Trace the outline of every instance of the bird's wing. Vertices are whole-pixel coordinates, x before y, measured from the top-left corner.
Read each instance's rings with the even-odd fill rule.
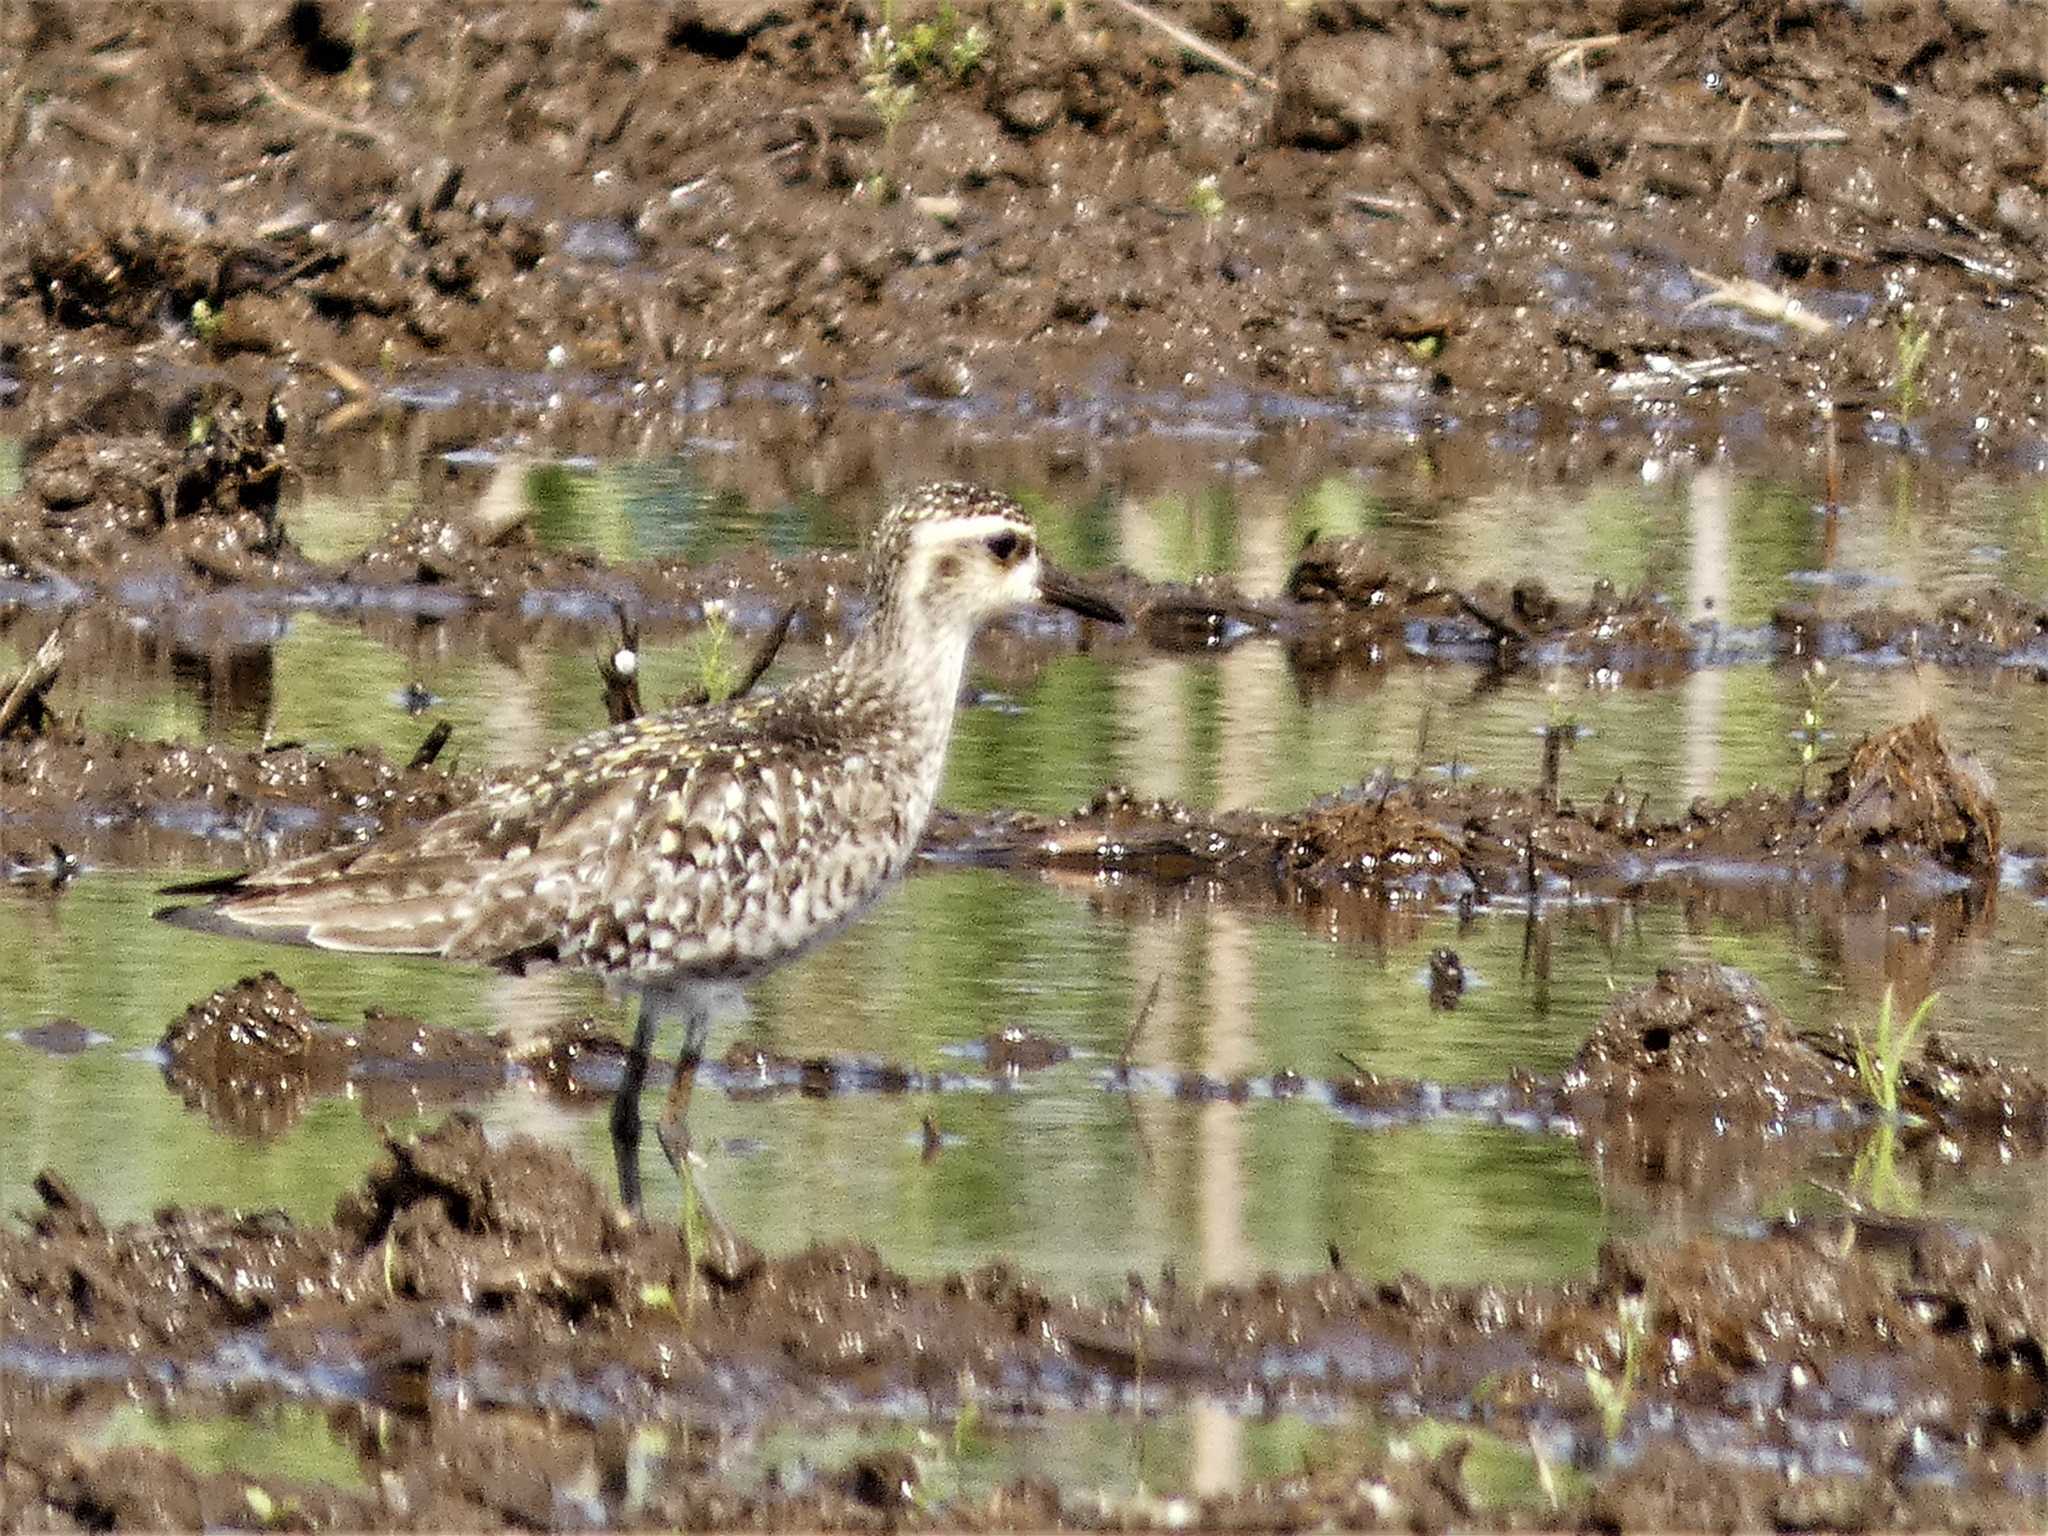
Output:
[[[571,872],[589,856],[593,840],[609,836],[626,808],[661,771],[662,760],[633,725],[598,733],[560,750],[522,778],[502,780],[431,822],[185,890],[216,895],[211,903],[165,909],[158,916],[179,926],[324,948],[409,953],[448,953],[450,941],[474,922],[480,910],[508,892],[507,876],[517,868],[523,885]],[[560,923],[561,912],[535,912],[536,920]]]

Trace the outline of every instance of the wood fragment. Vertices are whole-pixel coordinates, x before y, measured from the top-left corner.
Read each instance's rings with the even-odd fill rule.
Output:
[[[786,607],[775,625],[751,661],[749,667],[728,697],[735,699],[748,695],[772,664],[792,629],[797,612],[797,607],[793,604]]]
[[[62,625],[47,636],[0,703],[0,739],[4,739],[21,723],[32,732],[38,731],[48,712],[42,697],[54,682],[63,663],[65,652]]]
[[[1796,148],[1833,146],[1849,143],[1852,137],[1846,130],[1823,126],[1801,130],[1778,130],[1735,136],[1649,136],[1636,138],[1632,142],[1638,148],[1669,149],[1719,149],[1733,143],[1741,147],[1772,148]]]
[[[64,127],[81,137],[104,147],[130,153],[136,148],[137,141],[134,134],[72,102],[58,101],[47,104],[44,109],[49,121]]]
[[[315,366],[349,397],[359,399],[373,394],[373,387],[362,376],[346,365],[334,359],[323,358],[316,361]]]
[[[1704,306],[1723,306],[1737,309],[1761,319],[1785,324],[1809,336],[1826,336],[1836,328],[1834,322],[1807,309],[1795,296],[1746,277],[1724,278],[1698,268],[1688,268],[1690,274],[1709,289],[1685,306],[1682,314]]]
[[[453,735],[453,724],[444,718],[435,724],[408,762],[408,770],[423,769],[433,764]]]
[[[1625,36],[1617,32],[1572,39],[1532,39],[1524,46],[1553,58],[1609,49],[1621,43]]]
[[[392,137],[383,130],[343,118],[298,98],[280,87],[263,72],[257,71],[257,82],[272,101],[315,126],[330,132],[387,150],[393,147]]]

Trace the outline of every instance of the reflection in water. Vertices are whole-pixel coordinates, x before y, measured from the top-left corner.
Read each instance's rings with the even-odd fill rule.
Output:
[[[1189,1284],[1322,1267],[1333,1244],[1357,1272],[1504,1278],[1580,1273],[1613,1226],[1725,1221],[1726,1209],[1640,1209],[1567,1139],[1457,1121],[1375,1130],[1297,1103],[1186,1103],[1103,1088],[1148,991],[1160,987],[1133,1058],[1218,1079],[1283,1068],[1327,1076],[1346,1056],[1373,1070],[1455,1083],[1560,1067],[1612,994],[1689,955],[1743,965],[1800,1021],[1869,1017],[1888,979],[1909,999],[1942,989],[1938,1028],[1961,1044],[2048,1066],[2047,909],[2020,891],[1905,933],[1878,903],[1789,888],[1460,919],[1436,910],[1253,912],[1126,881],[924,871],[854,934],[756,987],[750,1037],[790,1055],[856,1053],[935,1070],[961,1045],[1015,1025],[1057,1037],[1075,1059],[982,1092],[923,1100],[874,1094],[755,1102],[700,1092],[692,1116],[710,1193],[727,1220],[772,1250],[853,1234],[914,1271],[973,1266],[1001,1253],[1050,1282],[1103,1290],[1172,1265]],[[1215,657],[1154,657],[1110,646],[1001,679],[1001,696],[963,717],[944,802],[1062,811],[1111,781],[1202,805],[1293,807],[1386,768],[1534,782],[1544,726],[1565,712],[1586,730],[1563,762],[1562,794],[1590,801],[1621,779],[1656,806],[1795,780],[1802,691],[1796,668],[1727,664],[1655,691],[1404,658],[1297,691],[1281,644],[1253,641]],[[0,889],[0,1035],[71,1017],[112,1042],[60,1057],[0,1037],[0,1210],[23,1204],[35,1169],[56,1164],[113,1219],[182,1199],[273,1206],[321,1219],[377,1149],[376,1115],[431,1118],[371,1096],[310,1103],[275,1137],[231,1140],[178,1103],[145,1053],[189,1001],[242,974],[273,967],[328,1020],[380,1003],[445,1024],[525,1035],[590,1012],[619,1032],[626,1010],[579,977],[504,980],[452,969],[201,941],[146,921],[158,872],[89,871],[62,892]],[[1226,486],[1197,495],[1055,504],[1043,518],[1050,552],[1077,567],[1120,559],[1155,577],[1227,572],[1249,593],[1273,591],[1308,531],[1368,533],[1401,563],[1470,581],[1540,574],[1555,592],[1580,596],[1596,576],[1666,589],[1685,616],[1753,627],[1794,596],[1840,607],[1868,599],[1847,577],[1883,578],[1894,600],[1927,606],[1956,582],[1997,577],[2032,592],[2048,577],[2048,529],[2021,494],[1967,486],[1902,520],[1889,505],[1847,508],[1832,558],[1810,495],[1709,470],[1662,488],[1631,481],[1559,496],[1528,487],[1419,501],[1340,475],[1308,487]],[[433,718],[450,718],[463,767],[528,761],[600,718],[593,666],[608,626],[394,624],[370,638],[351,621],[289,615],[277,647],[174,663],[138,647],[79,706],[97,726],[196,739],[370,742],[407,757]],[[1849,666],[1829,704],[1836,741],[1915,711],[1924,693],[1999,780],[2009,842],[2048,841],[2048,716],[2030,679]],[[634,467],[548,480],[545,533],[625,555],[656,548],[701,556],[763,532],[783,548],[852,534],[827,508],[677,497]],[[519,1088],[482,1105],[490,1126],[567,1143],[595,1170],[610,1168],[603,1115]],[[1227,1486],[1251,1465],[1254,1425],[1197,1408],[1177,1440],[1200,1487]],[[397,490],[397,464],[374,517],[319,486],[301,512],[323,554],[358,545],[394,506],[436,494],[431,479]],[[2030,1220],[2016,1184],[1941,1191],[1980,1224]],[[1472,983],[1456,1011],[1432,1011],[1422,978],[1437,946],[1456,948]],[[646,654],[650,698],[680,691],[695,657],[690,641]],[[441,698],[425,719],[404,712],[401,691],[420,682]],[[945,1136],[927,1162],[918,1129],[929,1112]]]

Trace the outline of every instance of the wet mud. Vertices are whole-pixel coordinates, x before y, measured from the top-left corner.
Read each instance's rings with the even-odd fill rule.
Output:
[[[293,416],[362,411],[438,370],[482,369],[620,397],[650,416],[749,393],[795,395],[829,417],[874,396],[936,413],[1070,414],[1076,390],[1117,400],[1098,431],[1166,416],[1332,415],[1367,433],[1483,424],[1527,435],[1699,415],[1812,430],[1820,400],[1840,400],[1851,433],[1963,455],[2041,443],[2047,278],[2039,20],[2020,0],[1859,10],[1654,4],[1425,9],[1195,4],[1162,7],[1188,44],[1116,5],[1035,8],[967,3],[909,48],[873,52],[881,7],[818,4],[612,7],[599,25],[566,0],[501,9],[383,5],[365,26],[342,4],[280,3],[220,9],[21,4],[5,20],[15,72],[0,144],[13,242],[0,274],[0,336],[16,400],[41,422],[80,376],[179,367],[246,379],[285,376]],[[1900,337],[1934,335],[1934,354],[1902,396]]]
[[[1609,1242],[1591,1279],[1561,1286],[1443,1285],[1352,1275],[1334,1244],[1327,1274],[1200,1289],[1134,1273],[1123,1296],[1096,1302],[1049,1292],[1004,1264],[926,1281],[900,1275],[870,1248],[837,1245],[727,1264],[668,1224],[632,1221],[565,1154],[517,1137],[492,1141],[460,1114],[387,1150],[326,1226],[191,1208],[111,1228],[53,1172],[37,1182],[40,1206],[0,1235],[0,1322],[6,1355],[0,1470],[11,1529],[200,1524],[348,1527],[759,1524],[1141,1527],[1187,1523],[1275,1528],[1322,1521],[1435,1529],[1457,1526],[2028,1525],[2040,1515],[2048,1390],[2040,1251],[1909,1217],[1784,1218],[1669,1245]],[[1867,1131],[1873,1119],[1834,1043],[1801,1039],[1749,978],[1711,966],[1672,973],[1616,1002],[1559,1080],[1502,1086],[1584,1140],[1607,1176],[1683,1190],[1734,1176],[1691,1156],[1724,1129],[1779,1141],[1825,1112]],[[1197,1500],[1107,1505],[1037,1483],[961,1493],[934,1434],[919,1453],[864,1451],[801,1487],[735,1487],[720,1470],[769,1423],[807,1423],[826,1403],[881,1423],[1027,1425],[1065,1414],[1220,1402],[1243,1412],[1377,1413],[1452,1424],[1449,1444],[1301,1471]],[[80,1449],[78,1433],[125,1396],[176,1414],[260,1415],[290,1401],[315,1407],[360,1462],[354,1487],[203,1473],[151,1448]],[[1932,1043],[1910,1072],[1909,1100],[1936,1141],[2003,1114],[2008,1156],[2040,1156],[2048,1095],[2025,1071],[1973,1064]],[[201,1038],[264,1073],[305,1043],[308,1023],[268,978],[196,1007],[169,1037],[188,1056]],[[1525,1447],[1553,1492],[1525,1507],[1489,1509],[1461,1470],[1474,1439]],[[690,1428],[626,1477],[628,1446],[655,1424]]]
[[[1383,774],[1296,812],[1207,814],[1167,801],[1142,802],[1115,788],[1071,816],[1052,818],[1017,813],[940,819],[928,840],[939,856],[1050,871],[1137,876],[1158,885],[1198,883],[1219,895],[1266,895],[1319,924],[1341,911],[1340,899],[1366,893],[1386,901],[1480,905],[1505,899],[1534,902],[1714,885],[1807,884],[1887,894],[1908,912],[1974,891],[1981,902],[2000,879],[1999,813],[1985,772],[1946,743],[1933,719],[1926,717],[1861,740],[1813,795],[1756,790],[1722,803],[1696,802],[1677,817],[1650,814],[1649,796],[1618,782],[1596,807],[1578,807],[1549,790],[1398,779]]]
[[[1209,444],[1223,468],[1428,463],[1423,501],[1475,484],[1794,446],[1830,564],[1851,480],[1918,458],[2010,470],[2048,463],[2048,50],[2024,0],[1882,6],[1159,4],[1178,42],[1129,5],[900,4],[890,53],[873,3],[132,6],[23,0],[0,23],[0,429],[17,489],[0,502],[0,636],[30,662],[0,683],[0,882],[35,900],[103,868],[213,868],[311,850],[437,816],[482,782],[422,717],[416,757],[271,739],[274,646],[296,615],[343,621],[398,652],[601,655],[720,624],[829,651],[866,616],[855,555],[754,545],[706,559],[609,559],[540,528],[516,473],[552,453],[721,455],[760,505],[939,471],[1146,485],[1170,450]],[[623,1075],[624,1042],[595,1019],[494,1039],[394,1011],[325,1021],[267,972],[193,1001],[154,1049],[166,1091],[231,1136],[270,1144],[337,1099],[375,1123],[416,1119],[324,1222],[185,1204],[111,1224],[54,1168],[0,1235],[0,1529],[1106,1528],[2039,1528],[2048,1521],[2048,1272],[2038,1245],[1917,1214],[1898,1182],[1932,1195],[2048,1156],[2048,1082],[1933,1033],[1897,1063],[1895,1110],[1874,1104],[1862,1038],[1802,1027],[1742,973],[1691,966],[1617,999],[1560,1071],[1449,1083],[1312,1060],[1252,1073],[1147,1064],[1141,1013],[1120,1056],[1015,1026],[927,1062],[786,1052],[744,1040],[699,1068],[698,1089],[744,1099],[892,1097],[928,1163],[950,1156],[949,1095],[1070,1091],[1325,1117],[1349,1134],[1454,1120],[1572,1144],[1608,1205],[1680,1240],[1611,1240],[1580,1282],[1446,1285],[1355,1273],[1333,1239],[1327,1272],[1191,1288],[1168,1269],[1087,1301],[1003,1262],[932,1279],[849,1242],[766,1256],[631,1218],[564,1153],[469,1118],[512,1092],[598,1116]],[[1917,1002],[2005,900],[2048,901],[2048,854],[2004,837],[1996,785],[1927,718],[1871,732],[1799,782],[1687,805],[1628,782],[1585,804],[1559,792],[1556,724],[1527,786],[1382,771],[1313,804],[1213,814],[1111,787],[1071,815],[940,814],[926,859],[1030,871],[1115,915],[1223,901],[1371,946],[1414,938],[1430,915],[1519,920],[1536,975],[1560,913],[1611,927],[1650,903],[1738,930],[1812,917],[1829,942],[1854,929]],[[1464,580],[1395,559],[1381,540],[1310,534],[1274,590],[1094,572],[1127,625],[1020,617],[982,637],[976,673],[1003,690],[1081,649],[1116,663],[1277,644],[1303,700],[1439,661],[1652,689],[1735,664],[1950,667],[2029,689],[2048,679],[2042,596],[1959,575],[1919,610],[1824,585],[1746,628],[1643,590]],[[1180,1411],[1390,1425],[1387,1439],[1209,1494],[1103,1493],[1039,1477],[971,1480],[964,1447],[1094,1415],[1136,1425]],[[165,1422],[317,1420],[352,1476],[274,1476],[111,1436],[137,1405]],[[308,480],[382,489],[396,458],[427,466],[415,502],[342,554],[308,555],[291,509]],[[197,694],[206,737],[192,745],[104,729],[79,711],[95,679],[139,674]],[[94,1059],[109,1037],[55,1008],[7,1036],[42,1064]],[[1432,1007],[1459,1008],[1464,964],[1447,944],[1428,963]],[[832,1449],[791,1473],[765,1447],[789,1429]],[[1504,1504],[1476,1469],[1506,1457],[1525,1475]]]
[[[128,394],[25,444],[22,491],[0,503],[0,631],[30,653],[61,628],[74,673],[125,660],[151,647],[203,659],[212,670],[253,667],[294,613],[347,622],[402,650],[430,624],[445,647],[505,653],[572,646],[603,654],[627,631],[647,643],[667,642],[714,621],[749,637],[784,627],[800,643],[842,645],[866,616],[861,565],[850,550],[774,553],[752,546],[695,564],[672,556],[622,562],[542,538],[531,525],[533,508],[500,473],[462,502],[441,496],[391,523],[352,556],[328,561],[306,557],[278,505],[281,486],[300,473],[273,401],[265,408],[218,384],[113,431],[105,422],[137,402]],[[1001,681],[1017,681],[1077,647],[1110,656],[1224,653],[1255,639],[1280,643],[1304,698],[1405,660],[1471,662],[1498,674],[1569,666],[1605,687],[1663,687],[1703,668],[1756,663],[1919,664],[2048,679],[2048,604],[1990,583],[1960,589],[1926,612],[1830,597],[1780,606],[1763,625],[1729,626],[1712,615],[1683,618],[1663,596],[1597,582],[1582,599],[1554,595],[1540,580],[1466,585],[1389,561],[1369,538],[1310,537],[1278,591],[1246,594],[1226,577],[1164,583],[1120,567],[1090,577],[1129,619],[1112,627],[1048,613],[1007,620],[983,638],[982,660]]]

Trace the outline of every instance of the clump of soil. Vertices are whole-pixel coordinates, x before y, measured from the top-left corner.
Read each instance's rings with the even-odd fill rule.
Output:
[[[1285,585],[1286,595],[1309,608],[1310,618],[1290,635],[1290,658],[1311,675],[1351,659],[1377,660],[1401,644],[1409,625],[1424,624],[1432,642],[1489,646],[1502,666],[1515,665],[1535,646],[1594,669],[1606,669],[1645,681],[1690,670],[1703,639],[1650,593],[1620,594],[1610,581],[1597,581],[1585,602],[1560,600],[1537,578],[1526,579],[1505,590],[1489,582],[1464,592],[1432,574],[1404,572],[1385,559],[1370,538],[1346,536],[1311,539],[1298,556]]]
[[[211,390],[181,402],[166,421],[164,434],[113,435],[86,424],[31,447],[22,496],[6,505],[0,519],[0,574],[39,580],[54,571],[112,581],[159,569],[198,573],[220,584],[305,578],[305,565],[285,536],[277,507],[286,471],[281,420],[253,421],[232,390]]]
[[[1540,791],[1376,779],[1295,812],[1203,814],[1169,802],[1141,803],[1115,788],[1068,818],[1003,815],[977,823],[958,818],[938,823],[932,840],[953,852],[1011,865],[1141,872],[1164,882],[1204,875],[1246,895],[1264,889],[1297,904],[1336,892],[1367,891],[1385,897],[1488,899],[1538,889],[1631,890],[1674,878],[1694,879],[1709,861],[1820,871],[1853,862],[1859,874],[1893,879],[1907,899],[1932,899],[1957,875],[1980,885],[1998,878],[1998,814],[1981,770],[1951,748],[1930,716],[1860,741],[1817,800],[1754,791],[1720,805],[1694,804],[1680,820],[1655,822],[1622,785],[1590,810]]]
[[[2048,664],[2048,603],[1997,587],[1983,587],[1944,599],[1930,616],[1880,605],[1831,616],[1812,603],[1785,604],[1773,612],[1773,628],[1777,645],[1787,656],[1854,657],[1893,655],[1947,665]]]
[[[353,1028],[333,1029],[318,1024],[292,989],[268,971],[226,987],[193,1004],[160,1041],[166,1081],[189,1105],[222,1126],[246,1135],[271,1136],[286,1130],[316,1099],[351,1092],[368,1118],[383,1119],[418,1113],[431,1101],[496,1092],[504,1086],[507,1058],[500,1044],[374,1008]]]
[[[1816,399],[1842,400],[1844,429],[1963,454],[2040,438],[2045,400],[2035,347],[2048,299],[2039,30],[2025,0],[1760,10],[1683,4],[1366,9],[1162,2],[1220,64],[1116,6],[1075,14],[967,0],[947,20],[899,15],[892,48],[873,43],[884,8],[802,3],[588,9],[552,0],[451,19],[424,0],[386,0],[366,27],[321,0],[170,14],[106,5],[10,7],[0,38],[22,68],[0,155],[17,240],[0,266],[0,327],[33,411],[78,372],[203,361],[248,380],[283,364],[309,403],[376,394],[418,372],[481,365],[587,392],[627,379],[664,404],[777,388],[828,413],[859,397],[1059,416],[1077,391],[1110,401],[1103,431],[1137,430],[1174,398],[1237,422],[1265,408],[1406,438],[1450,420],[1523,438],[1722,415],[1743,433],[1813,427]],[[1917,326],[1936,337],[1901,427],[1900,338]]]
[[[1999,816],[1988,775],[1974,760],[1950,751],[1931,715],[1859,742],[1845,763],[1832,774],[1822,802],[1825,810],[1816,833],[1824,846],[1894,857],[1898,851],[1929,856],[1946,868],[1981,875],[1996,869],[1999,850]]]
[[[1633,991],[1609,1009],[1577,1054],[1563,1081],[1567,1093],[1605,1099],[1610,1113],[1625,1106],[1650,1118],[1703,1114],[1765,1120],[1841,1099],[1856,1092],[1855,1073],[1796,1037],[1784,1017],[1751,978],[1724,966],[1709,966],[1662,972],[1651,986]]]
[[[249,1479],[277,1507],[375,1528],[409,1528],[416,1514],[524,1524],[577,1484],[574,1466],[545,1455],[490,1496],[471,1478],[478,1457],[508,1449],[542,1406],[570,1445],[622,1423],[683,1419],[712,1439],[815,1410],[822,1393],[847,1407],[916,1398],[947,1414],[972,1402],[1046,1415],[1146,1387],[1148,1404],[1277,1392],[1358,1410],[1460,1417],[1483,1391],[1489,1432],[1515,1443],[1530,1430],[1569,1435],[1585,1468],[1560,1506],[1483,1516],[1452,1451],[1405,1472],[1370,1462],[1339,1486],[1311,1471],[1209,1502],[1203,1519],[1275,1519],[1366,1510],[1425,1522],[1536,1518],[1565,1527],[1667,1506],[1677,1487],[1700,1496],[1694,1519],[1809,1497],[1799,1446],[1817,1425],[1860,1471],[1833,1474],[1847,1506],[1901,1518],[2025,1516],[2032,1502],[2010,1484],[2048,1414],[2041,1256],[2031,1248],[1908,1229],[1902,1254],[1794,1223],[1750,1237],[1703,1236],[1673,1248],[1611,1243],[1591,1282],[1558,1286],[1436,1285],[1331,1272],[1192,1291],[1166,1280],[1105,1301],[1052,1294],[1002,1264],[935,1280],[912,1280],[860,1246],[819,1246],[730,1273],[697,1267],[677,1230],[625,1219],[564,1153],[517,1137],[496,1144],[460,1115],[425,1135],[396,1140],[328,1227],[194,1209],[111,1229],[53,1173],[25,1227],[0,1232],[0,1321],[22,1361],[65,1353],[66,1373],[10,1372],[0,1464],[11,1519],[215,1510],[223,1491],[160,1453],[93,1454],[61,1445],[92,1397],[69,1385],[91,1361],[98,1381],[182,1409],[290,1398],[315,1380],[396,1421],[360,1442],[370,1494]],[[993,1506],[902,1503],[903,1464],[871,1452],[819,1491],[731,1490],[713,1457],[682,1456],[636,1501],[598,1489],[609,1523],[669,1525],[686,1510],[749,1510],[759,1523],[867,1526],[877,1504],[914,1523],[1028,1511],[1034,1521],[1091,1523],[1085,1501],[1009,1489]],[[1627,1416],[1627,1455],[1612,1459],[1587,1374],[1621,1372],[1619,1328],[1639,1308],[1644,1361]],[[1725,1478],[1700,1443],[1728,1446],[1745,1471]],[[1124,1518],[1150,1526],[1168,1513],[1134,1506]],[[139,1481],[124,1494],[103,1484],[117,1471]]]
[[[159,742],[62,725],[37,738],[0,740],[0,848],[41,857],[54,839],[71,848],[115,848],[139,862],[165,863],[178,856],[214,860],[222,839],[259,849],[274,835],[288,844],[328,845],[382,825],[431,819],[475,793],[475,779],[433,767],[397,767],[374,748],[324,752],[296,744],[255,752],[222,746]]]

